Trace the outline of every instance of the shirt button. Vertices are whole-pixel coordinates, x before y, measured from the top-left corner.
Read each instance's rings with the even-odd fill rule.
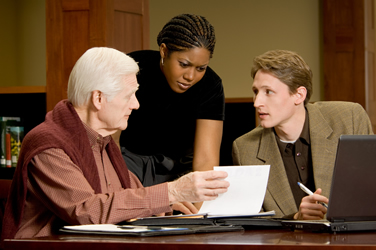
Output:
[[[298,157],[302,155],[301,154],[299,151],[297,154]]]
[[[302,167],[301,166],[301,170],[304,170],[306,168]]]

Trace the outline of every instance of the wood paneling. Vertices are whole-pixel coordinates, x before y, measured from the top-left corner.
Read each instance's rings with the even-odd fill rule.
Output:
[[[47,110],[51,110],[58,101],[62,99],[66,98],[66,93],[63,92],[66,88],[66,82],[64,86],[65,79],[64,76],[63,48],[62,44],[63,30],[63,12],[62,8],[61,1],[46,1],[46,68],[46,88]]]
[[[126,53],[136,50],[149,49],[149,21],[148,0],[62,0],[58,1],[50,0],[46,2],[46,18],[47,54],[47,83],[46,87],[47,105],[47,110],[52,110],[56,103],[63,99],[67,98],[67,85],[70,73],[75,63],[82,54],[88,49],[92,47],[112,47]]]
[[[250,98],[225,98],[225,102],[228,103],[253,103],[253,99],[252,97]]]
[[[149,25],[144,24],[149,22],[148,2],[144,2],[135,0],[129,0],[130,4],[125,4],[125,2],[120,0],[115,0],[115,4],[114,27],[114,47],[122,51],[127,52],[149,48]]]
[[[376,133],[376,85],[375,70],[376,72],[375,57],[374,0],[323,0],[323,20],[324,42],[324,84],[325,100],[332,101],[347,101],[356,102],[362,105],[367,112],[373,125],[373,129]]]
[[[45,93],[46,91],[46,87],[44,86],[11,86],[9,87],[0,87],[0,94],[15,94],[32,93]]]
[[[376,80],[375,76],[376,68],[375,60],[376,62],[375,43],[376,43],[375,36],[375,17],[374,12],[375,8],[374,4],[374,0],[365,0],[365,19],[366,51],[366,56],[365,60],[366,64],[366,80],[365,84],[366,96],[366,109],[368,113],[372,123],[373,127],[373,131],[376,132]]]
[[[325,100],[337,100],[358,102],[365,108],[365,66],[364,62],[365,58],[364,52],[365,46],[364,21],[364,0],[323,0],[324,48],[324,74]]]

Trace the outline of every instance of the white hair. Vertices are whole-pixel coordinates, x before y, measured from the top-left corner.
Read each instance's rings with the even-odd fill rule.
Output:
[[[80,57],[73,68],[68,81],[68,99],[74,106],[79,107],[87,104],[91,97],[93,91],[98,90],[104,94],[109,102],[116,96],[116,94],[123,90],[122,81],[124,77],[133,74],[137,74],[139,70],[137,63],[130,57],[122,52],[112,48],[100,47],[96,47],[88,50]]]

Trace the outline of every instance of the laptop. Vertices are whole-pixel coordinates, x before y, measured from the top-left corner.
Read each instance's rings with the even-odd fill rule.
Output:
[[[376,230],[376,135],[341,135],[339,140],[334,169],[330,193],[326,220],[307,221],[299,220],[290,220],[282,221],[282,224],[294,230],[305,230],[325,232],[361,231],[372,230]]]

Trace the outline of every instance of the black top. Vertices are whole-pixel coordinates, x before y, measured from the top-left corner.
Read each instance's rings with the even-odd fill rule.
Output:
[[[144,50],[133,52],[129,54],[138,63],[140,70],[137,76],[139,85],[139,89],[136,94],[140,104],[140,108],[131,112],[127,129],[122,132],[120,140],[120,144],[125,147],[130,151],[137,154],[146,155],[162,154],[176,160],[181,158],[193,152],[193,144],[194,140],[196,119],[201,119],[224,120],[224,93],[221,78],[208,66],[206,72],[201,80],[184,93],[177,93],[172,91],[163,73],[160,68],[160,55],[159,51]]]

